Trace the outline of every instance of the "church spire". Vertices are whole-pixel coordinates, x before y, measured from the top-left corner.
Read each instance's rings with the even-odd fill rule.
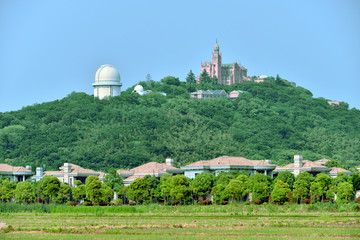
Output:
[[[214,49],[215,52],[219,52],[219,46],[216,38],[216,43]]]

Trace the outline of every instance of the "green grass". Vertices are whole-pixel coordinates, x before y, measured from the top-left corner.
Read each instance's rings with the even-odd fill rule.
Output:
[[[253,205],[247,206],[240,204],[235,204],[223,206],[163,206],[155,204],[151,205],[130,206],[88,207],[78,206],[74,207],[61,205],[48,205],[50,212],[37,212],[39,208],[23,208],[27,211],[20,211],[21,207],[15,212],[0,212],[0,221],[7,223],[9,227],[2,230],[1,239],[137,239],[247,239],[326,239],[349,238],[360,238],[360,212],[351,211],[353,204],[332,205],[327,204],[303,205]]]
[[[304,212],[326,212],[330,211],[341,212],[349,212],[347,211],[355,212],[360,211],[360,204],[352,203],[347,204],[331,203],[319,203],[307,205],[305,204],[301,205],[297,204],[275,205],[273,204],[263,205],[244,205],[241,203],[235,203],[223,206],[215,205],[204,206],[204,205],[167,206],[156,204],[152,204],[132,206],[125,205],[121,206],[72,206],[53,204],[29,204],[7,203],[0,203],[0,213],[16,213],[21,212],[44,213],[126,213],[160,213],[158,214],[173,212],[175,211],[181,213],[230,213],[244,215],[255,214],[253,213],[262,214],[291,213]]]

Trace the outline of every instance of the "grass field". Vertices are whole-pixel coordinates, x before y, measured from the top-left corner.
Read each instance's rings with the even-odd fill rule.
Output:
[[[82,207],[54,206],[50,213],[34,212],[1,212],[0,221],[7,224],[8,228],[2,230],[0,239],[144,239],[321,239],[360,238],[360,212],[351,211],[349,205],[339,205],[322,204],[318,205],[296,205],[280,206],[270,205],[258,206],[252,205],[248,206],[240,205],[214,206],[163,206],[159,205],[108,207]]]

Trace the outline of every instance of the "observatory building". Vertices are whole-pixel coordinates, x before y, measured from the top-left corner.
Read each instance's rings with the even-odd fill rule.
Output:
[[[94,97],[99,97],[97,98],[101,99],[113,96],[119,96],[121,91],[121,87],[122,85],[120,81],[120,75],[118,71],[113,66],[106,64],[107,65],[103,65],[96,71],[95,76],[95,82],[93,83],[94,91]]]

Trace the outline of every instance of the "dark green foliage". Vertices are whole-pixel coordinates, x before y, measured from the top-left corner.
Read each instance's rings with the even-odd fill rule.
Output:
[[[186,78],[186,82],[191,85],[191,84],[195,84],[196,83],[196,79],[195,75],[192,71],[191,69]]]
[[[116,192],[119,192],[123,187],[123,181],[119,174],[117,173],[115,169],[111,168],[108,172],[104,178],[104,183],[108,186],[113,190]]]
[[[205,69],[201,74],[199,79],[200,81],[200,83],[211,83],[212,81],[212,80],[209,75],[207,71]]]
[[[345,167],[352,168],[359,165],[360,153],[360,111],[356,109],[347,109],[346,105],[336,106],[328,105],[327,100],[322,98],[313,98],[311,92],[301,87],[294,87],[288,82],[280,78],[259,84],[248,82],[228,86],[208,83],[192,84],[180,81],[175,77],[166,77],[160,82],[151,81],[143,83],[146,90],[152,90],[153,93],[142,96],[131,93],[132,88],[122,92],[121,96],[102,101],[84,93],[72,93],[60,100],[29,106],[18,111],[0,113],[0,162],[17,166],[30,164],[33,168],[46,165],[46,170],[56,170],[67,161],[90,169],[107,171],[111,168],[132,168],[151,161],[163,162],[165,158],[171,157],[182,166],[195,161],[214,158],[222,155],[241,156],[251,159],[272,159],[275,164],[282,165],[292,162],[294,154],[302,154],[304,159],[315,160],[323,158],[338,159]],[[197,89],[223,89],[228,93],[235,89],[247,91],[234,100],[226,99],[190,99],[188,93]],[[166,92],[167,97],[154,92]]]
[[[273,202],[283,204],[283,203],[288,201],[289,199],[289,194],[291,191],[288,184],[279,179],[275,182],[275,186],[271,194]]]
[[[42,185],[41,187],[43,191],[44,195],[49,197],[51,203],[57,196],[58,196],[61,185],[61,183],[57,177],[51,176],[45,176],[43,179]]]
[[[280,180],[284,183],[287,183],[289,188],[292,189],[295,181],[294,173],[293,175],[292,173],[288,171],[283,171],[285,172],[280,172],[276,178],[275,181],[276,182]]]
[[[342,162],[338,160],[331,160],[325,163],[326,168],[327,167],[331,167],[329,168],[335,167],[342,168],[343,166]]]
[[[128,188],[127,197],[128,199],[136,202],[137,204],[142,203],[147,199],[149,194],[147,190],[147,183],[145,179],[143,178],[137,178],[132,182]]]
[[[199,197],[203,197],[210,193],[214,183],[215,178],[213,174],[204,173],[200,173],[202,174],[199,174],[191,181],[190,186],[191,187],[194,194]]]

